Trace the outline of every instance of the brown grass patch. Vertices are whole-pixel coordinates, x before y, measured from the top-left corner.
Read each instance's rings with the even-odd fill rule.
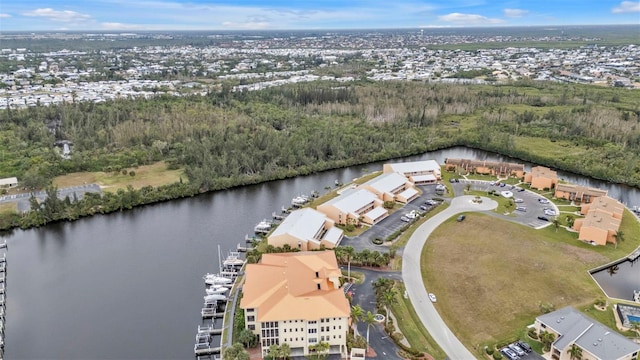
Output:
[[[586,270],[609,261],[608,256],[561,241],[546,241],[545,232],[478,214],[468,214],[467,219],[460,223],[450,220],[434,231],[423,250],[422,259],[422,272],[429,291],[438,294],[437,308],[444,320],[468,347],[488,341],[494,342],[512,336],[535,319],[540,313],[540,304],[552,303],[557,308],[569,305],[579,306],[603,295]]]
[[[183,169],[172,170],[168,170],[166,162],[158,162],[158,163],[126,169],[126,175],[121,172],[112,172],[108,173],[102,172],[92,172],[74,173],[56,177],[53,181],[54,185],[60,188],[96,183],[102,187],[106,191],[116,191],[121,188],[125,190],[129,184],[137,189],[147,186],[151,186],[155,187],[178,182],[183,174]],[[130,171],[135,172],[135,176],[128,175]],[[186,181],[186,177],[183,177],[183,181]]]

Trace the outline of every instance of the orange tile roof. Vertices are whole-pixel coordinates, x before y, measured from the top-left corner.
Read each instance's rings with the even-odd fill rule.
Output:
[[[334,285],[330,278],[338,281],[341,274],[333,251],[321,251],[315,252],[264,254],[261,263],[246,265],[246,280],[243,287],[242,308],[257,308],[257,321],[304,320],[316,320],[329,317],[348,317],[350,313],[350,306],[342,289]]]
[[[602,196],[595,199],[593,201],[589,206],[589,211],[596,210],[596,209],[605,211],[614,214],[622,215],[624,211],[624,207],[621,203],[614,199],[610,197],[606,196]]]
[[[556,191],[568,192],[572,192],[576,193],[580,197],[585,194],[592,196],[606,196],[608,192],[605,190],[583,186],[563,183],[556,185]]]
[[[581,230],[587,227],[594,227],[603,230],[608,231],[617,232],[620,226],[621,219],[612,217],[610,212],[599,209],[593,209],[588,212],[583,221]]]

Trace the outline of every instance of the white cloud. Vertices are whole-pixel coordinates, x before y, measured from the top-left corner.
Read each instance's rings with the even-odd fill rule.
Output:
[[[505,8],[503,11],[503,12],[506,17],[513,17],[518,18],[528,14],[529,12],[528,10],[518,9]]]
[[[43,17],[48,19],[52,21],[68,23],[72,23],[83,22],[90,20],[91,16],[87,14],[82,14],[74,11],[66,10],[60,11],[49,8],[40,8],[35,10],[22,13],[22,15],[26,16],[35,17]]]
[[[226,21],[222,23],[223,27],[231,29],[248,30],[256,30],[267,29],[271,27],[271,23],[262,21],[256,22],[249,21],[242,23]]]
[[[640,12],[640,2],[632,1],[622,1],[619,6],[615,7],[612,9],[612,13],[629,13]]]
[[[145,26],[136,24],[128,24],[116,22],[103,22],[102,24],[101,22],[101,27],[106,30],[140,30],[145,28]]]
[[[0,18],[11,18],[11,15],[9,14],[4,13],[0,13]]]
[[[438,20],[455,23],[461,25],[474,25],[497,24],[505,22],[502,19],[490,18],[480,15],[474,14],[454,13],[450,13],[450,14],[438,16]]]

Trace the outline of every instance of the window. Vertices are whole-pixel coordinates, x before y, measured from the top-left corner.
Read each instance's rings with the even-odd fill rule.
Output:
[[[249,308],[245,310],[247,311],[245,312],[254,312],[254,308]]]
[[[317,284],[317,290],[321,290],[321,285],[319,284]]]
[[[255,329],[255,325],[253,324],[249,325],[248,324],[248,329],[252,331],[256,330]]]
[[[310,324],[317,324],[317,321],[314,320],[312,321],[307,322]]]
[[[309,341],[309,343],[317,343],[317,338],[310,338]]]
[[[313,328],[309,328],[311,329],[308,329],[308,331],[310,334],[315,333],[317,333],[317,329]]]
[[[255,316],[251,315],[247,317],[247,321],[250,322],[254,322],[255,320]]]

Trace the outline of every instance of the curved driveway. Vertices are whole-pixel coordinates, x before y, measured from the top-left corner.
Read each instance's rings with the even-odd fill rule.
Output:
[[[461,196],[453,199],[449,207],[427,221],[415,230],[404,249],[403,254],[402,274],[408,295],[420,319],[433,338],[442,348],[449,358],[458,360],[471,359],[475,358],[457,338],[446,325],[431,302],[421,276],[420,259],[423,247],[432,231],[449,218],[459,213],[466,212],[491,210],[497,207],[497,202],[482,196],[483,203],[477,205],[471,201],[475,196]]]

